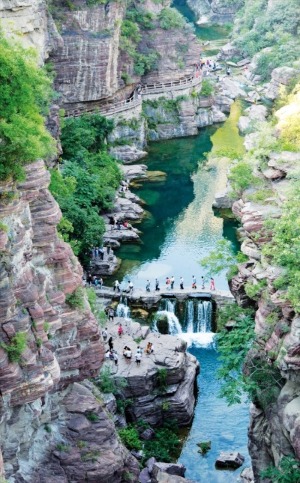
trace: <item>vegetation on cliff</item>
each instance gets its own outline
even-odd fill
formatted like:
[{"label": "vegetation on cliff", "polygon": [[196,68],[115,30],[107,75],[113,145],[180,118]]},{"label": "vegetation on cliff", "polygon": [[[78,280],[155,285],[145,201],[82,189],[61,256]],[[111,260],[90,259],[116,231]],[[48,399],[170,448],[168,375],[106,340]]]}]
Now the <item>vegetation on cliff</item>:
[{"label": "vegetation on cliff", "polygon": [[0,180],[12,179],[19,180],[23,178],[23,166],[40,158],[44,158],[54,152],[54,141],[45,129],[43,116],[47,113],[47,108],[51,95],[51,82],[43,68],[39,68],[33,51],[22,48],[19,44],[6,40],[0,32],[0,101],[1,107],[0,130]]},{"label": "vegetation on cliff", "polygon": [[105,141],[107,134],[113,129],[113,122],[97,114],[92,114],[66,120],[62,131],[63,163],[62,168],[52,170],[50,189],[60,206],[63,216],[58,228],[65,241],[69,241],[74,251],[84,263],[88,260],[89,250],[94,246],[100,246],[102,242],[102,236],[104,232],[104,221],[100,215],[103,210],[107,210],[112,206],[116,191],[121,179],[121,174],[118,164],[107,152]]},{"label": "vegetation on cliff", "polygon": [[291,66],[300,56],[300,44],[298,39],[298,35],[300,12],[300,6],[298,0],[293,0],[268,2],[268,0],[254,0],[252,1],[245,1],[243,6],[237,16],[232,36],[233,41],[244,55],[252,57],[259,52],[257,60],[256,73],[262,76],[262,80],[266,80],[270,75],[272,70],[276,67],[283,66]]}]

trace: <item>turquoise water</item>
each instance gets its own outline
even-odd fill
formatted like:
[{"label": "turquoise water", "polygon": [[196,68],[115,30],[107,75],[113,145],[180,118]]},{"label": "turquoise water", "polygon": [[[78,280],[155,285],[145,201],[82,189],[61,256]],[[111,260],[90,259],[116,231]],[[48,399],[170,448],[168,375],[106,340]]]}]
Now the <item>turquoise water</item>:
[{"label": "turquoise water", "polygon": [[[199,395],[195,409],[193,423],[183,447],[181,455],[178,462],[184,464],[187,468],[185,476],[199,483],[237,483],[241,469],[233,471],[215,470],[215,461],[220,451],[239,451],[246,459],[243,467],[251,465],[247,447],[247,429],[249,417],[249,404],[245,403],[228,407],[225,400],[217,397],[220,387],[220,382],[216,378],[216,372],[220,364],[216,350],[212,348],[200,348],[193,345],[188,351],[196,356],[201,365],[201,371],[197,379],[199,391]],[[211,450],[204,456],[198,453],[198,442],[211,440]]]},{"label": "turquoise water", "polygon": [[[205,275],[199,263],[216,245],[217,241],[224,236],[232,241],[233,246],[237,245],[235,234],[235,223],[214,216],[212,208],[215,192],[222,190],[225,186],[227,163],[206,163],[205,153],[212,148],[211,136],[215,132],[215,128],[205,128],[196,137],[169,140],[149,144],[149,154],[144,160],[150,171],[163,171],[166,175],[151,181],[142,182],[134,191],[145,203],[144,207],[147,211],[145,218],[137,227],[141,230],[141,244],[124,244],[116,254],[122,259],[121,269],[118,273],[119,280],[124,279],[124,286],[130,278],[136,287],[145,287],[148,278],[154,288],[155,277],[159,279],[162,287],[167,276],[175,275],[175,287],[179,282],[179,277],[183,277],[187,287],[192,285],[192,274],[200,281],[201,275]],[[228,287],[225,273],[215,277],[217,288],[224,289]]]},{"label": "turquoise water", "polygon": [[222,25],[217,25],[203,24],[199,25],[196,23],[198,19],[195,14],[190,8],[186,2],[186,0],[173,0],[172,7],[176,8],[187,20],[193,24],[196,36],[205,44],[208,40],[210,45],[203,45],[203,52],[205,57],[210,56],[216,55],[219,51],[220,47],[226,43],[230,32],[230,27]]}]

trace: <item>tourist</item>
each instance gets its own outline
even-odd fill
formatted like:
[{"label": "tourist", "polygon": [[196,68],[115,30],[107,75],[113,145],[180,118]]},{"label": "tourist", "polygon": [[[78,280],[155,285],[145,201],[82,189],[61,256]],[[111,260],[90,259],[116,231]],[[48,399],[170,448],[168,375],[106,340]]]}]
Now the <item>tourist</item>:
[{"label": "tourist", "polygon": [[123,334],[124,333],[123,328],[121,323],[120,322],[118,329],[118,334],[120,338]]},{"label": "tourist", "polygon": [[113,322],[114,320],[114,310],[111,306],[108,310],[108,320]]},{"label": "tourist", "polygon": [[171,285],[171,289],[175,289],[174,288],[175,279],[173,275],[170,280]]},{"label": "tourist", "polygon": [[104,251],[103,247],[100,247],[99,250],[99,255],[101,260],[104,260]]},{"label": "tourist", "polygon": [[204,289],[205,289],[205,281],[203,276],[201,276],[201,285],[202,283],[201,288]]},{"label": "tourist", "polygon": [[227,67],[226,72],[227,76],[230,76],[231,72],[231,71],[230,67]]},{"label": "tourist", "polygon": [[114,292],[120,292],[120,285],[118,280],[115,280],[113,287]]},{"label": "tourist", "polygon": [[113,357],[116,367],[118,364],[118,356],[115,350],[113,353]]},{"label": "tourist", "polygon": [[110,360],[114,360],[114,354],[113,350],[110,350],[109,354],[109,358]]},{"label": "tourist", "polygon": [[107,243],[106,247],[107,251],[107,255],[109,256],[111,249],[111,244],[109,243]]},{"label": "tourist", "polygon": [[183,291],[184,287],[184,282],[183,277],[180,277],[180,289],[182,289]]},{"label": "tourist", "polygon": [[195,276],[193,274],[192,279],[192,289],[197,289],[197,287],[196,282],[197,284]]},{"label": "tourist", "polygon": [[96,276],[95,275],[93,282],[93,283],[95,286],[96,287],[97,287],[99,282]]},{"label": "tourist", "polygon": [[95,257],[98,258],[99,254],[99,248],[97,247],[95,247]]},{"label": "tourist", "polygon": [[166,277],[166,289],[169,290],[170,289],[170,285],[171,281],[170,283],[170,278],[168,277]]},{"label": "tourist", "polygon": [[104,342],[106,342],[108,335],[107,328],[105,328],[104,330],[103,328],[102,335]]},{"label": "tourist", "polygon": [[111,351],[113,348],[113,340],[112,335],[108,340],[109,350]]},{"label": "tourist", "polygon": [[150,282],[151,281],[147,280],[146,287],[146,291],[149,292],[150,292]]},{"label": "tourist", "polygon": [[158,279],[156,277],[155,282],[155,291],[159,291],[160,290],[159,283]]},{"label": "tourist", "polygon": [[211,276],[210,283],[210,290],[215,290],[215,282],[213,278]]},{"label": "tourist", "polygon": [[152,353],[152,343],[150,342],[148,342],[145,351],[148,355]]},{"label": "tourist", "polygon": [[108,359],[109,359],[110,355],[110,349],[107,349],[107,350],[105,354],[105,358]]},{"label": "tourist", "polygon": [[137,352],[135,356],[135,358],[137,366],[139,366],[141,361],[142,356],[140,352]]},{"label": "tourist", "polygon": [[132,282],[130,280],[128,283],[129,290],[129,294],[132,295],[133,293],[134,286]]},{"label": "tourist", "polygon": [[142,356],[142,348],[138,345],[137,347],[137,351],[136,352],[141,354]]},{"label": "tourist", "polygon": [[90,286],[92,283],[92,276],[90,272],[87,274],[87,284]]},{"label": "tourist", "polygon": [[123,350],[123,356],[127,359],[131,359],[132,357],[132,353],[131,349],[127,346],[125,346]]},{"label": "tourist", "polygon": [[103,280],[100,276],[100,278],[98,282],[99,284],[99,288],[102,289],[103,285]]}]

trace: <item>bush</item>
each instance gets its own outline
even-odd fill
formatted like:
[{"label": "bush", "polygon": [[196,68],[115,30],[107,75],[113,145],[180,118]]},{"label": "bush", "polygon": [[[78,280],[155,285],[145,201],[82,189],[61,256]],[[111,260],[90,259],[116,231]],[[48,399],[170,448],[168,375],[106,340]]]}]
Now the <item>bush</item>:
[{"label": "bush", "polygon": [[252,168],[250,164],[244,161],[240,161],[234,165],[230,170],[228,177],[232,191],[234,196],[240,196],[244,190],[252,184],[256,184],[256,179],[252,173]]},{"label": "bush", "polygon": [[19,332],[11,339],[10,344],[0,343],[0,346],[4,349],[8,356],[9,361],[12,362],[20,362],[22,353],[24,352],[27,347],[27,334],[23,332]]},{"label": "bush", "polygon": [[97,301],[97,296],[95,291],[94,288],[90,287],[91,288],[86,288],[86,291],[89,303],[92,311],[99,325],[102,327],[105,325],[107,318],[103,306],[98,304]]},{"label": "bush", "polygon": [[266,279],[256,282],[258,283],[253,283],[249,281],[245,284],[244,289],[245,287],[245,292],[248,297],[252,299],[257,300],[263,289],[264,288],[266,287],[267,283]]},{"label": "bush", "polygon": [[123,444],[130,450],[134,450],[138,451],[142,449],[142,444],[139,438],[139,434],[136,428],[132,426],[128,426],[128,427],[121,429],[118,433],[121,439]]},{"label": "bush", "polygon": [[242,263],[246,261],[247,257],[243,253],[239,252],[236,254],[234,253],[231,242],[224,239],[217,242],[215,250],[212,250],[208,256],[203,258],[200,262],[201,266],[206,270],[206,274],[210,276],[215,275],[220,273],[224,270],[227,270],[227,278],[229,279],[237,273],[237,263]]},{"label": "bush", "polygon": [[214,91],[214,87],[212,83],[208,80],[203,78],[201,87],[200,96],[210,97],[209,96],[213,95]]},{"label": "bush", "polygon": [[267,478],[271,479],[272,483],[298,483],[300,480],[300,461],[296,459],[292,456],[284,456],[280,461],[277,467],[270,467],[265,470],[261,472],[261,478]]},{"label": "bush", "polygon": [[156,378],[158,387],[160,390],[164,392],[166,390],[167,384],[167,370],[164,368],[157,370]]},{"label": "bush", "polygon": [[173,8],[167,7],[162,9],[158,16],[160,23],[160,27],[166,30],[173,29],[180,29],[184,27],[185,23],[184,17],[175,9]]},{"label": "bush", "polygon": [[114,378],[111,372],[111,368],[107,366],[103,366],[100,372],[99,379],[95,381],[100,390],[104,393],[111,393],[115,395],[121,392],[123,388],[127,387],[127,382],[125,378]]},{"label": "bush", "polygon": [[0,180],[12,179],[19,180],[24,177],[23,166],[40,158],[44,158],[55,152],[55,143],[45,128],[43,116],[47,113],[47,107],[51,97],[51,82],[44,69],[38,67],[37,62],[32,50],[26,49],[17,44],[3,38],[3,34],[0,31],[0,100],[1,108],[0,131],[1,146],[0,151]]},{"label": "bush", "polygon": [[84,291],[83,287],[78,287],[73,293],[69,294],[66,295],[66,303],[72,307],[72,308],[82,310],[85,308],[85,302]]}]

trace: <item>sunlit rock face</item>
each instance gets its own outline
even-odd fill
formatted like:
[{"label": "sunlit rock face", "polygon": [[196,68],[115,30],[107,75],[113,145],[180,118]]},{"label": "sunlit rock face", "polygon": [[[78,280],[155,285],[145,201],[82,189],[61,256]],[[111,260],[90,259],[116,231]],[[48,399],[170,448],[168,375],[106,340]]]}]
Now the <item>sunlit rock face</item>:
[{"label": "sunlit rock face", "polygon": [[45,0],[30,0],[26,1],[18,0],[0,0],[0,11],[1,27],[6,35],[14,38],[21,42],[23,46],[36,49],[40,64],[42,64],[48,56],[51,50],[57,48],[61,41],[60,37],[55,24],[50,14]]}]

